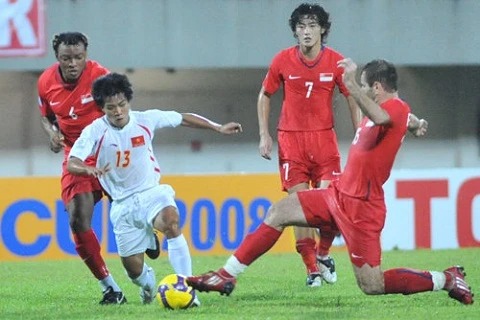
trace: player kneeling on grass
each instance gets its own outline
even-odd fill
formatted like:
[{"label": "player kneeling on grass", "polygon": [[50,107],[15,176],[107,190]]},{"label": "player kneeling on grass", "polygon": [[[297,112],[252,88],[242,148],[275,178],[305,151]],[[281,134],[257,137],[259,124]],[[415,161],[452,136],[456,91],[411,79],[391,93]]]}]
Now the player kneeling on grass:
[{"label": "player kneeling on grass", "polygon": [[380,237],[384,225],[386,214],[383,186],[390,174],[393,163],[407,130],[416,136],[424,136],[428,125],[426,121],[411,114],[409,105],[398,97],[397,88],[397,75],[395,67],[385,60],[374,60],[365,65],[361,73],[361,86],[355,81],[357,66],[351,59],[343,59],[337,63],[344,69],[343,80],[348,89],[357,102],[365,115],[353,139],[344,173],[326,189],[315,189],[294,193],[272,205],[263,224],[254,232],[248,235],[237,250],[220,270],[187,278],[188,284],[199,291],[217,291],[228,295],[233,291],[237,276],[259,257],[270,249],[279,238],[285,227],[293,225],[314,227],[329,232],[338,228],[345,240],[358,284],[363,292],[370,295],[401,293],[406,295],[420,292],[446,290],[450,297],[464,304],[473,304],[473,294],[465,279],[464,267],[453,266],[442,271],[427,271],[404,268],[398,268],[382,271]]},{"label": "player kneeling on grass", "polygon": [[[179,227],[179,213],[174,199],[175,193],[172,187],[164,184],[160,185],[160,169],[153,151],[152,142],[156,128],[186,126],[195,128],[208,129],[224,134],[234,134],[242,131],[241,124],[233,122],[221,125],[194,114],[171,111],[149,110],[142,112],[130,110],[130,101],[134,94],[127,76],[113,73],[97,79],[93,85],[92,95],[105,114],[84,129],[69,154],[68,169],[72,174],[94,176],[98,178],[102,186],[112,199],[110,218],[113,225],[119,255],[128,275],[136,285],[140,286],[140,294],[143,303],[151,303],[156,293],[156,283],[154,271],[144,261],[144,253],[148,248],[155,249],[155,228],[167,237],[169,260],[176,274],[192,275],[191,257],[187,243]],[[96,166],[87,165],[84,161],[90,155],[96,155]],[[198,299],[193,305],[199,305]]]}]

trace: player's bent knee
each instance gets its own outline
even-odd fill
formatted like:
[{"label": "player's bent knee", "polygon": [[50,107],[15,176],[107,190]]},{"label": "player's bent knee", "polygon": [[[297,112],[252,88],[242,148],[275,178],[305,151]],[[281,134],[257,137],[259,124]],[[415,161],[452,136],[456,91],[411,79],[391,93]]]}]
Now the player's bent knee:
[{"label": "player's bent knee", "polygon": [[288,226],[295,225],[292,222],[290,215],[278,205],[275,204],[270,207],[264,220],[265,224],[266,224],[276,229],[281,230]]},{"label": "player's bent knee", "polygon": [[126,269],[127,274],[130,279],[132,280],[137,278],[141,275],[142,271],[138,272],[138,270],[130,270]]},{"label": "player's bent knee", "polygon": [[354,265],[354,271],[358,286],[365,294],[370,295],[376,295],[384,293],[384,279],[383,274],[379,266],[372,267],[371,265],[365,262],[361,267]]},{"label": "player's bent knee", "polygon": [[161,232],[168,238],[178,237],[181,233],[179,225],[179,216],[177,211],[174,207],[170,206],[163,209],[156,217],[154,221],[154,227]]},{"label": "player's bent knee", "polygon": [[143,264],[142,259],[138,256],[140,255],[133,255],[135,256],[126,257],[122,257],[121,260],[127,274],[129,278],[133,280],[137,278],[142,274],[143,270]]},{"label": "player's bent knee", "polygon": [[83,232],[88,231],[91,227],[91,221],[93,214],[94,203],[93,202],[93,195],[89,193],[77,194],[68,204],[67,207],[67,211],[69,215],[69,224],[72,231],[77,232]]},{"label": "player's bent knee", "polygon": [[87,219],[83,216],[78,214],[71,214],[69,218],[69,225],[71,230],[75,232],[83,232],[87,231],[92,228],[91,227],[91,220]]},{"label": "player's bent knee", "polygon": [[178,223],[174,223],[174,224],[167,225],[164,231],[163,232],[167,239],[175,238],[181,235],[181,232]]},{"label": "player's bent knee", "polygon": [[279,211],[276,208],[275,204],[271,206],[270,207],[267,212],[265,217],[264,222],[270,226],[275,227],[279,226],[280,222],[279,215],[278,216]]},{"label": "player's bent knee", "polygon": [[384,293],[383,286],[379,284],[378,284],[374,281],[369,281],[361,280],[357,279],[357,283],[362,292],[368,295],[377,295],[382,294]]}]

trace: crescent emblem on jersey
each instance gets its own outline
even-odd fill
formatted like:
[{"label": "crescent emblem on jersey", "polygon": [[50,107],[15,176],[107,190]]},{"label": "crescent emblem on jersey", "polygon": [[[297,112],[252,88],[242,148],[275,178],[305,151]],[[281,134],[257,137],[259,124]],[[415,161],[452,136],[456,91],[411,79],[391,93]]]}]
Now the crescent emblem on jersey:
[{"label": "crescent emblem on jersey", "polygon": [[84,104],[88,103],[94,100],[91,94],[85,94],[87,95],[82,95],[81,98],[81,103]]},{"label": "crescent emblem on jersey", "polygon": [[145,142],[143,134],[142,136],[138,136],[134,137],[131,138],[132,146],[133,147],[137,147],[145,145]]}]

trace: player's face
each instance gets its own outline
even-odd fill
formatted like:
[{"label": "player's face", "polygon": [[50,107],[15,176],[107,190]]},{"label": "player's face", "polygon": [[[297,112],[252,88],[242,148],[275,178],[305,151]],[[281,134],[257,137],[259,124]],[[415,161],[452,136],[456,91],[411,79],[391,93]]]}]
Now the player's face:
[{"label": "player's face", "polygon": [[129,114],[130,106],[128,101],[125,97],[123,93],[119,93],[114,96],[108,97],[105,99],[105,103],[103,107],[103,110],[106,115],[109,122],[114,126],[119,128],[123,128],[129,121]]},{"label": "player's face", "polygon": [[57,54],[56,56],[58,61],[59,61],[61,73],[64,81],[71,83],[77,81],[84,69],[86,64],[87,54],[84,44],[80,43],[75,45],[66,45],[63,43],[59,45]]},{"label": "player's face", "polygon": [[367,96],[374,100],[375,100],[375,93],[372,87],[369,86],[366,80],[365,72],[362,72],[361,75],[360,79],[361,89]]},{"label": "player's face", "polygon": [[295,35],[298,41],[301,46],[310,47],[321,44],[322,35],[325,31],[325,29],[321,27],[318,23],[316,19],[311,17],[305,16],[298,21],[297,25],[296,23]]}]

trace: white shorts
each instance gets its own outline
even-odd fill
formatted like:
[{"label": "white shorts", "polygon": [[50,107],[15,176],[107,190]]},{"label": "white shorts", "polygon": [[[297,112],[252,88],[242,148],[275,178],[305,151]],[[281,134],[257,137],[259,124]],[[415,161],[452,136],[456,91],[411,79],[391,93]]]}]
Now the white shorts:
[{"label": "white shorts", "polygon": [[126,257],[145,252],[146,248],[155,249],[155,241],[152,222],[158,213],[164,208],[168,206],[173,206],[177,208],[175,201],[174,202],[175,193],[173,189],[170,185],[163,184],[138,193],[124,199],[117,201],[113,201],[110,211],[110,218],[112,223],[119,255],[121,257]]}]

